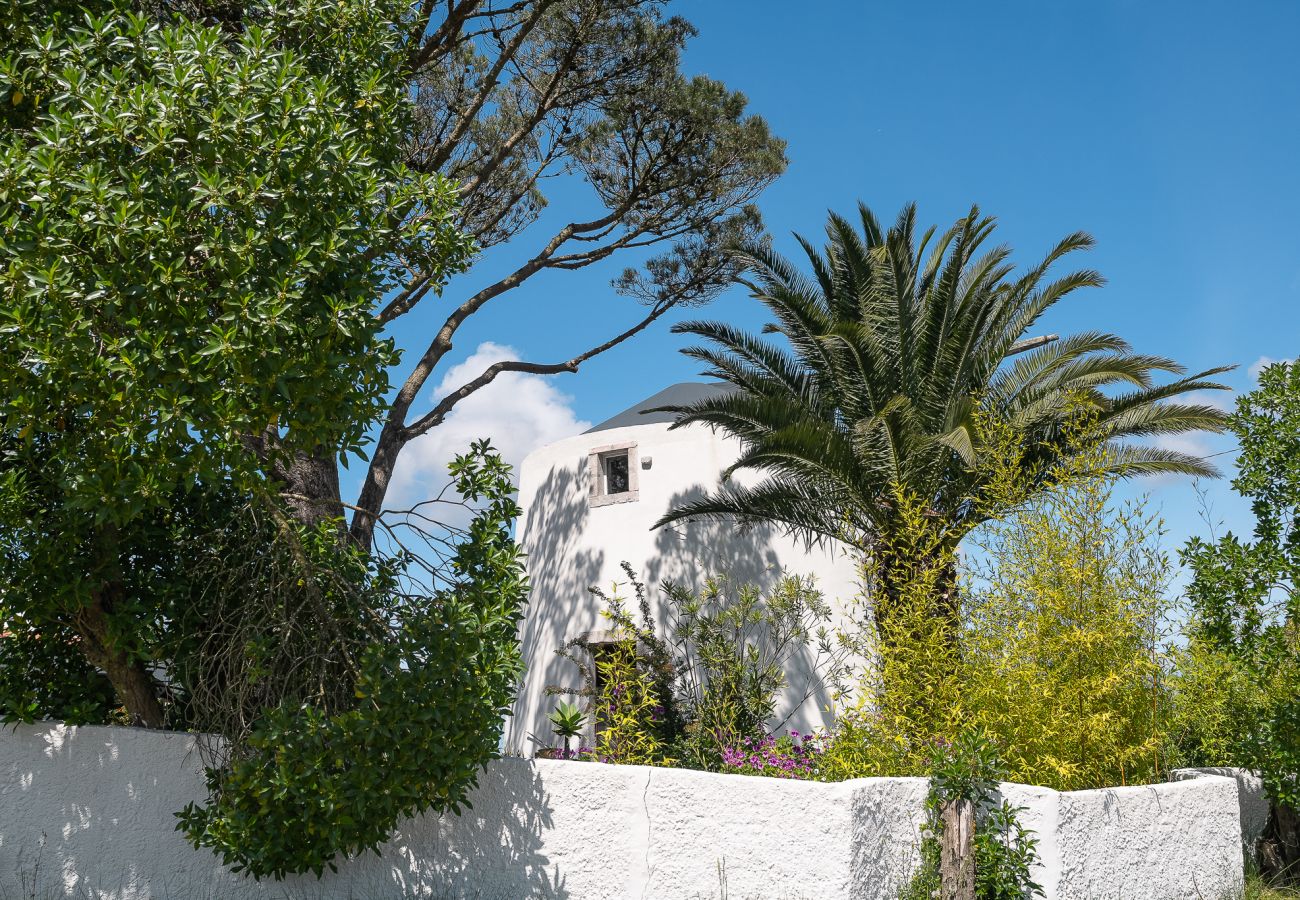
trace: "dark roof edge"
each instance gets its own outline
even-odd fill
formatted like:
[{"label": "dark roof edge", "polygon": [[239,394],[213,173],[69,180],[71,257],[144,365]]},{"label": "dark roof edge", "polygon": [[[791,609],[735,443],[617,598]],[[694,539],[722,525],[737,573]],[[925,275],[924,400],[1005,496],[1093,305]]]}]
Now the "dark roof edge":
[{"label": "dark roof edge", "polygon": [[583,433],[588,434],[617,428],[648,424],[672,423],[676,418],[675,414],[667,412],[645,412],[659,406],[678,406],[693,403],[705,398],[735,391],[735,387],[724,382],[685,382],[672,385],[592,427]]}]

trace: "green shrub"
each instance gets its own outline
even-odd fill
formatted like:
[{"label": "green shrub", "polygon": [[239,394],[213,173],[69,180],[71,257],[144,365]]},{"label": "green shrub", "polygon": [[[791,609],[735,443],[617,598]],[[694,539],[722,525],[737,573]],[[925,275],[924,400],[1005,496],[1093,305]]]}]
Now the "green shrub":
[{"label": "green shrub", "polygon": [[1300,597],[1295,574],[1300,571],[1300,364],[1276,364],[1261,372],[1259,389],[1240,397],[1229,424],[1241,447],[1233,489],[1250,500],[1256,521],[1253,541],[1245,541],[1230,533],[1214,542],[1194,537],[1184,548],[1183,558],[1193,574],[1187,590],[1191,611],[1187,649],[1181,656],[1180,692],[1188,701],[1180,706],[1179,735],[1189,763],[1238,765],[1260,771],[1274,799],[1300,809]]},{"label": "green shrub", "polygon": [[798,654],[815,645],[810,665],[826,682],[841,678],[840,654],[825,627],[831,609],[809,580],[784,576],[768,591],[721,576],[708,577],[699,593],[667,581],[661,587],[667,602],[665,621],[661,627],[653,616],[645,587],[626,561],[622,566],[633,589],[639,615],[634,617],[617,591],[590,590],[603,604],[602,616],[609,622],[617,641],[594,645],[585,637],[574,638],[556,651],[579,667],[583,686],[575,691],[552,685],[548,693],[572,693],[587,698],[597,721],[597,756],[620,762],[672,761],[688,767],[715,770],[724,766],[723,753],[747,742],[758,744],[768,735],[780,693],[786,686],[786,668]]},{"label": "green shrub", "polygon": [[[1010,779],[1064,789],[1154,781],[1166,766],[1170,708],[1160,627],[1171,607],[1165,596],[1168,561],[1159,546],[1160,524],[1134,507],[1113,504],[1110,481],[1097,475],[1116,465],[1106,448],[1071,454],[1070,464],[1025,483],[1021,449],[990,436],[999,453],[982,463],[990,469],[985,494],[971,501],[1001,512],[976,531],[960,560],[943,551],[940,537],[918,499],[900,495],[895,502],[909,551],[868,565],[866,583],[893,585],[892,601],[852,641],[868,664],[857,685],[857,698],[841,712],[823,762],[827,778],[918,774],[925,770],[929,745],[973,726],[997,741]],[[941,589],[952,566],[960,569],[958,597],[953,602]],[[927,562],[902,569],[894,561],[900,557]]]},{"label": "green shrub", "polygon": [[[621,566],[633,590],[638,616],[632,614],[616,583],[609,594],[596,585],[588,589],[602,604],[601,614],[615,638],[613,642],[594,644],[582,634],[556,649],[556,653],[573,663],[580,673],[581,685],[577,690],[550,684],[545,690],[552,695],[572,695],[582,698],[593,716],[597,734],[596,755],[610,761],[648,764],[663,759],[666,748],[681,739],[685,727],[676,695],[678,664],[668,643],[659,635],[644,584],[638,580],[630,564],[624,561]],[[617,734],[602,738],[602,732],[612,726],[617,728]]]},{"label": "green shrub", "polygon": [[970,723],[996,739],[1013,780],[1065,790],[1158,781],[1164,772],[1170,710],[1160,629],[1172,606],[1167,597],[1169,561],[1160,547],[1161,524],[1134,504],[1114,504],[1109,482],[1086,478],[1029,501],[1004,520],[990,523],[977,533],[963,596],[962,661],[964,703]]},{"label": "green shrub", "polygon": [[179,826],[194,845],[211,847],[230,865],[258,877],[332,868],[335,857],[377,849],[401,818],[428,810],[458,811],[482,766],[496,756],[502,723],[510,708],[522,668],[516,634],[527,592],[519,551],[509,534],[516,513],[508,467],[482,442],[451,466],[459,494],[472,501],[486,501],[456,549],[452,567],[455,582],[430,596],[399,593],[396,571],[384,568],[374,574],[376,593],[397,599],[388,608],[384,639],[369,643],[358,656],[351,708],[335,711],[303,702],[286,702],[264,717],[226,765],[208,769],[210,801],[204,808],[193,803],[179,814]]},{"label": "green shrub", "polygon": [[725,753],[747,743],[758,746],[773,726],[779,696],[789,686],[786,671],[798,656],[813,648],[808,664],[814,675],[812,682],[785,699],[789,708],[799,707],[822,682],[834,683],[842,677],[842,663],[825,625],[831,617],[830,607],[809,578],[783,576],[766,593],[753,584],[741,584],[726,576],[709,577],[698,594],[671,582],[663,587],[668,601],[668,618],[679,660],[677,690],[685,724],[677,753],[693,767],[715,770],[722,765]]},{"label": "green shrub", "polygon": [[957,644],[957,623],[944,589],[957,562],[917,499],[901,492],[895,498],[896,515],[901,524],[894,546],[901,551],[866,562],[862,570],[868,598],[883,585],[888,585],[889,602],[878,606],[866,601],[857,618],[861,629],[841,635],[861,664],[850,696],[838,710],[834,729],[821,762],[826,780],[879,776],[905,776],[925,774],[932,759],[934,742],[961,732],[963,716],[961,659]]},{"label": "green shrub", "polygon": [[607,645],[595,662],[600,688],[596,700],[594,715],[596,723],[595,757],[604,762],[638,765],[672,765],[675,761],[668,755],[670,744],[665,738],[664,707],[656,690],[655,682],[638,663],[635,634],[620,633],[620,639]]}]

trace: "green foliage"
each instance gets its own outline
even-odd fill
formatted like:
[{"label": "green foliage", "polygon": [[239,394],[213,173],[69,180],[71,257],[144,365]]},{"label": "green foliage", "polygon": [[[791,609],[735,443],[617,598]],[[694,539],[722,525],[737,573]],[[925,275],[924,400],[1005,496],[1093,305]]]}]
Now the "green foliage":
[{"label": "green foliage", "polygon": [[[838,654],[825,627],[831,616],[830,607],[808,578],[784,576],[766,593],[753,584],[739,584],[726,576],[709,577],[698,594],[671,582],[664,587],[677,662],[677,693],[685,724],[678,746],[678,754],[696,768],[718,769],[725,750],[762,739],[773,725],[778,697],[788,686],[786,669],[811,647],[815,648],[807,665],[823,679],[834,682],[842,673]],[[794,706],[799,705],[816,685],[810,684],[804,694],[785,698]]]},{"label": "green foliage", "polygon": [[1234,490],[1250,499],[1256,522],[1253,542],[1229,534],[1213,542],[1194,537],[1183,550],[1183,560],[1193,573],[1187,592],[1192,614],[1180,688],[1188,699],[1181,722],[1184,747],[1192,762],[1237,765],[1260,770],[1274,799],[1300,809],[1300,628],[1300,599],[1296,577],[1300,566],[1300,364],[1277,364],[1262,371],[1259,388],[1240,398],[1229,424],[1241,447]]},{"label": "green foliage", "polygon": [[22,438],[19,455],[38,434],[52,437],[42,465],[55,468],[69,507],[98,521],[123,521],[190,478],[220,478],[247,465],[242,437],[279,427],[287,447],[357,449],[389,390],[384,368],[393,358],[391,342],[380,339],[372,305],[393,281],[400,255],[440,260],[443,277],[461,265],[470,247],[449,223],[455,188],[436,178],[412,175],[399,165],[391,118],[406,115],[391,22],[402,6],[389,0],[351,0],[345,4],[312,2],[268,8],[266,18],[233,38],[221,30],[178,20],[163,26],[119,8],[64,29],[42,28],[31,20],[0,62],[0,96],[9,102],[20,92],[39,103],[27,128],[10,130],[0,145],[0,359],[4,360],[0,421]]},{"label": "green foliage", "polygon": [[565,740],[565,751],[568,752],[570,739],[579,735],[586,722],[586,715],[580,707],[575,704],[562,701],[548,716],[554,732]]},{"label": "green foliage", "polygon": [[[1167,597],[1170,561],[1160,546],[1161,523],[1135,503],[1115,504],[1109,481],[1094,476],[1070,480],[1046,494],[1035,494],[1004,519],[988,523],[973,535],[969,579],[963,583],[961,645],[965,711],[971,725],[996,738],[1012,780],[1064,790],[1159,781],[1164,770],[1171,701],[1164,683],[1166,663],[1160,630],[1173,608]],[[1088,454],[1094,468],[1105,469],[1105,449]]]},{"label": "green foliage", "polygon": [[[97,580],[114,584],[111,637],[125,657],[146,664],[172,664],[172,644],[187,604],[202,592],[199,549],[232,549],[223,535],[231,526],[233,511],[248,503],[248,496],[223,489],[194,489],[172,492],[165,505],[153,507],[126,526],[109,526],[98,534],[82,534],[65,559],[53,560],[45,556],[70,536],[59,531],[63,521],[41,511],[59,505],[58,490],[39,468],[31,473],[0,473],[0,520],[23,523],[21,528],[0,528],[0,631],[13,632],[15,643],[0,642],[0,682],[14,686],[0,706],[0,720],[71,719],[88,722],[130,721],[131,714],[121,715],[123,699],[104,692],[103,656],[87,653],[87,629],[79,613],[82,592]],[[12,445],[0,433],[0,457]],[[157,686],[165,704],[174,699]],[[239,543],[237,553],[248,554],[248,545]],[[35,670],[43,673],[41,681],[30,677]]]},{"label": "green foliage", "polygon": [[596,724],[595,756],[602,762],[639,765],[672,765],[675,761],[668,755],[670,744],[664,737],[664,709],[654,681],[640,664],[635,634],[621,631],[613,642],[604,645],[594,661],[598,687],[594,712]]},{"label": "green foliage", "polygon": [[17,616],[6,616],[0,600],[0,722],[29,722],[50,717],[71,724],[102,724],[108,721],[116,704],[112,687],[102,672],[93,668],[75,646],[74,636],[65,629],[61,631],[33,627]]},{"label": "green foliage", "polygon": [[1280,885],[1272,885],[1257,873],[1247,871],[1245,889],[1241,900],[1297,900],[1300,896],[1300,890]]},{"label": "green foliage", "polygon": [[978,501],[987,485],[984,458],[998,447],[981,423],[994,421],[1009,429],[1024,452],[1025,476],[1035,490],[1050,485],[1051,463],[1086,449],[1062,443],[1062,427],[1084,407],[1096,418],[1088,446],[1110,445],[1109,471],[1123,476],[1161,472],[1208,474],[1204,460],[1125,441],[1153,434],[1223,428],[1223,413],[1206,405],[1173,401],[1194,390],[1223,388],[1207,380],[1221,368],[1155,386],[1154,376],[1183,370],[1172,360],[1133,353],[1121,337],[1097,332],[1075,334],[1009,360],[1039,318],[1067,295],[1102,282],[1099,274],[1084,269],[1051,281],[1047,273],[1058,260],[1093,243],[1084,233],[1064,238],[1039,265],[1014,278],[1010,247],[988,247],[995,223],[974,209],[937,238],[932,228],[917,238],[915,208],[909,205],[887,231],[863,205],[860,229],[832,214],[823,253],[804,241],[811,277],[764,245],[746,250],[753,294],[770,315],[783,342],[774,344],[721,323],[689,322],[676,327],[708,343],[684,351],[737,389],[676,408],[678,426],[699,422],[737,437],[745,449],[729,472],[748,470],[766,477],[755,482],[726,481],[717,492],[667,512],[660,524],[684,518],[752,519],[773,522],[811,538],[843,540],[867,553],[890,553],[904,527],[896,494],[922,498],[946,549],[954,547],[977,524],[1002,512]]},{"label": "green foliage", "polygon": [[[756,238],[762,230],[754,200],[786,168],[785,142],[772,134],[765,120],[746,111],[746,97],[716,80],[682,74],[682,54],[696,29],[658,3],[594,0],[577,4],[525,1],[480,10],[468,20],[437,4],[429,8],[426,32],[434,51],[416,77],[417,125],[411,142],[413,159],[427,171],[439,170],[463,185],[463,222],[484,247],[513,239],[527,247],[525,231],[540,215],[560,181],[548,176],[561,172],[578,177],[596,205],[556,237],[560,251],[535,256],[544,269],[584,266],[624,249],[652,247],[658,250],[614,279],[614,288],[652,306],[704,303],[724,288],[736,271],[731,241]],[[518,40],[475,40],[483,27]],[[545,231],[529,258],[554,236]],[[521,268],[521,282],[533,273]],[[509,138],[509,155],[500,156]]]},{"label": "green foliage", "polygon": [[[894,545],[898,552],[878,555],[863,566],[864,610],[859,610],[860,629],[841,636],[862,663],[848,704],[838,712],[834,731],[822,761],[827,780],[875,776],[911,776],[925,771],[932,760],[934,741],[961,731],[963,683],[957,642],[958,624],[948,605],[947,593],[954,589],[956,560],[919,500],[901,492],[894,499],[900,526]],[[875,602],[887,588],[888,603]]]},{"label": "green foliage", "polygon": [[[627,562],[622,565],[635,594],[639,617],[632,616],[619,592],[591,588],[603,605],[602,615],[611,625],[616,642],[592,644],[585,636],[574,639],[556,651],[579,667],[584,686],[574,693],[589,699],[597,719],[597,754],[619,762],[625,754],[609,750],[615,744],[655,748],[655,752],[688,767],[715,770],[724,767],[724,752],[748,742],[756,745],[765,738],[774,717],[778,694],[787,687],[786,668],[815,644],[809,663],[821,679],[834,680],[842,676],[841,654],[825,628],[832,611],[807,578],[781,577],[769,591],[722,576],[710,576],[699,593],[668,581],[662,587],[667,638],[660,636],[645,588]],[[616,722],[620,733],[602,740],[602,732]],[[652,755],[638,752],[638,759],[649,761]],[[550,693],[565,693],[564,689],[551,685]]]},{"label": "green foliage", "polygon": [[375,557],[340,539],[337,521],[302,525],[268,499],[231,497],[221,513],[199,517],[203,529],[179,532],[174,549],[184,561],[159,597],[162,622],[155,655],[166,661],[173,699],[172,722],[200,732],[220,735],[228,750],[221,756],[239,757],[244,742],[273,708],[307,705],[329,715],[355,706],[354,689],[360,673],[359,659],[370,645],[388,640],[388,623],[400,621],[407,598],[400,582],[407,560]]},{"label": "green foliage", "polygon": [[160,611],[153,593],[130,586],[133,545],[165,549],[173,509],[195,494],[256,491],[276,456],[323,446],[342,455],[358,451],[389,390],[385,369],[396,357],[371,308],[409,263],[428,268],[436,285],[463,266],[472,245],[452,224],[456,187],[440,178],[410,173],[402,161],[403,123],[410,119],[394,22],[406,9],[399,0],[258,4],[246,27],[229,31],[177,17],[160,23],[119,2],[48,6],[36,0],[10,2],[0,63],[0,105],[10,122],[0,137],[0,530],[9,544],[0,574],[5,614],[53,636],[76,629],[82,649],[112,676],[146,681]]},{"label": "green foliage", "polygon": [[961,801],[970,802],[976,809],[975,855],[976,897],[980,900],[1024,900],[1043,895],[1042,887],[1032,880],[1031,869],[1038,862],[1037,839],[1018,822],[1017,815],[1020,809],[997,797],[998,782],[1005,777],[996,744],[982,732],[974,729],[962,732],[953,742],[937,741],[931,746],[928,770],[931,781],[926,803],[927,819],[922,829],[921,868],[899,900],[927,900],[940,895],[940,839],[943,831],[942,812],[948,804]]},{"label": "green foliage", "polygon": [[595,644],[584,635],[571,640],[555,651],[578,666],[583,686],[574,692],[554,685],[547,687],[548,693],[571,693],[585,698],[595,724],[595,757],[605,762],[672,765],[668,749],[680,738],[684,727],[675,690],[678,667],[668,643],[658,635],[645,584],[639,581],[628,562],[621,563],[634,592],[638,615],[633,616],[616,583],[609,594],[595,585],[588,589],[602,604],[601,616],[609,624],[607,639]]},{"label": "green foliage", "polygon": [[[954,613],[943,608],[946,574],[958,561],[942,550],[942,539],[916,499],[898,497],[903,552],[878,561],[867,582],[894,586],[894,600],[857,641],[860,654],[871,662],[859,683],[856,702],[842,713],[822,766],[831,778],[922,772],[930,743],[975,727],[997,742],[1010,779],[1064,790],[1157,781],[1166,767],[1174,700],[1166,683],[1162,625],[1172,608],[1166,597],[1169,562],[1159,545],[1160,523],[1134,505],[1113,504],[1109,447],[1075,451],[1048,476],[1054,486],[1044,491],[1025,481],[1018,446],[986,424],[1000,450],[989,457],[985,495],[1010,512],[976,530],[965,554]],[[1086,444],[1090,417],[1072,425],[1064,440]],[[902,568],[897,560],[928,560],[928,565]]]},{"label": "green foliage", "polygon": [[[286,702],[263,718],[228,764],[207,770],[211,800],[205,808],[192,804],[180,813],[179,829],[197,846],[211,847],[231,866],[261,878],[311,870],[318,875],[338,857],[377,849],[401,818],[429,810],[458,812],[481,767],[496,755],[502,721],[508,712],[522,669],[516,634],[527,592],[520,554],[509,533],[517,512],[508,468],[483,442],[451,466],[459,493],[483,504],[453,558],[454,582],[430,596],[396,596],[389,608],[384,640],[371,643],[359,653],[351,708],[333,711],[310,703]],[[395,593],[394,572],[374,574],[381,592]]]}]

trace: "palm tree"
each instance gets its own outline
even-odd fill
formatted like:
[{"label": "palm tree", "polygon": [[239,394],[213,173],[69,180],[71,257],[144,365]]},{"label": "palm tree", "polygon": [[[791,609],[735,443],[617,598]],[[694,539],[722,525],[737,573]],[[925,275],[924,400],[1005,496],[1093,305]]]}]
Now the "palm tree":
[{"label": "palm tree", "polygon": [[[995,223],[974,209],[939,237],[931,227],[916,241],[916,207],[907,205],[887,232],[865,205],[859,205],[861,230],[832,213],[822,253],[800,236],[812,277],[763,245],[746,248],[741,256],[752,279],[741,279],[777,320],[764,330],[786,338],[780,346],[723,323],[694,321],[674,328],[709,342],[683,351],[709,365],[709,373],[735,389],[668,410],[679,414],[673,428],[699,422],[739,438],[743,449],[717,491],[668,511],[655,526],[685,519],[734,519],[773,522],[809,540],[836,539],[878,558],[901,552],[898,492],[920,500],[948,551],[990,514],[988,505],[976,501],[990,474],[982,462],[993,450],[989,421],[1021,447],[1024,478],[1031,491],[1046,487],[1062,458],[1105,445],[1104,474],[1118,476],[1169,473],[1209,476],[1217,474],[1204,460],[1178,451],[1130,443],[1126,439],[1224,428],[1225,415],[1211,406],[1174,400],[1192,391],[1225,388],[1209,379],[1231,367],[1188,375],[1171,359],[1133,353],[1127,342],[1112,334],[1090,330],[1048,343],[1022,339],[1042,314],[1070,293],[1104,283],[1099,273],[1085,269],[1051,280],[1047,271],[1063,256],[1093,244],[1082,232],[1062,239],[1040,264],[1015,277],[1009,247],[986,248]],[[1084,447],[1066,433],[1082,407],[1090,422]],[[729,477],[744,469],[766,476],[746,487]],[[1156,372],[1184,376],[1157,386]],[[951,573],[941,593],[955,598]]]}]

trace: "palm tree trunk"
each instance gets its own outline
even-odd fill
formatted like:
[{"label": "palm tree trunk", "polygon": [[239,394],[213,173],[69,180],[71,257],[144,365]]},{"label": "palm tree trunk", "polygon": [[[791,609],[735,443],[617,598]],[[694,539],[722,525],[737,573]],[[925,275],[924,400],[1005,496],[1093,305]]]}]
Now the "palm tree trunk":
[{"label": "palm tree trunk", "polygon": [[925,741],[947,728],[959,687],[957,679],[960,662],[960,612],[956,567],[948,553],[884,566],[874,585],[872,610],[876,631],[880,682],[879,707],[908,726],[917,740]]},{"label": "palm tree trunk", "polygon": [[[887,549],[880,542],[875,549],[874,578],[876,589],[873,593],[872,615],[878,632],[886,641],[895,632],[899,614],[924,613],[926,618],[948,624],[943,633],[955,643],[960,623],[960,599],[957,568],[951,552],[941,551],[913,559],[906,553]],[[907,637],[920,637],[917,633]]]}]

